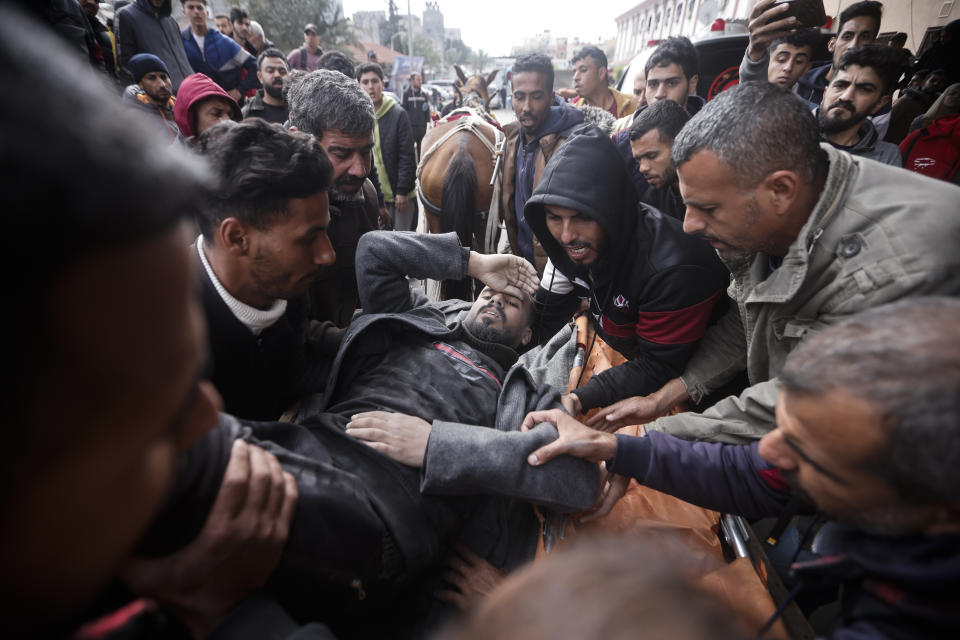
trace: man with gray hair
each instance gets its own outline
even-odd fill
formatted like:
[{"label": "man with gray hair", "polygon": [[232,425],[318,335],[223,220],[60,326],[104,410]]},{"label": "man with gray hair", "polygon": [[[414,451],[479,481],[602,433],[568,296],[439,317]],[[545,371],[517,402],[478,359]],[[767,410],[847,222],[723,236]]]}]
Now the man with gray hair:
[{"label": "man with gray hair", "polygon": [[373,104],[357,82],[337,71],[320,70],[302,74],[294,74],[288,84],[286,94],[291,128],[313,134],[327,153],[333,167],[333,182],[329,192],[331,221],[328,233],[337,255],[337,263],[324,269],[311,288],[314,319],[332,321],[342,328],[348,324],[359,304],[354,258],[359,238],[367,232],[389,223],[380,219],[376,190],[368,178],[372,165],[374,114]]},{"label": "man with gray hair", "polygon": [[825,524],[813,546],[819,557],[792,565],[798,587],[841,587],[840,619],[830,638],[957,638],[960,628],[956,598],[960,585],[960,446],[960,300],[944,297],[922,297],[877,307],[849,317],[804,341],[789,355],[781,373],[776,428],[749,446],[685,441],[655,431],[644,437],[608,434],[589,429],[558,411],[530,413],[523,425],[549,421],[557,425],[561,438],[531,453],[530,462],[536,466],[562,453],[607,463],[608,470],[635,478],[643,485],[710,509],[755,519],[815,510],[834,520]]},{"label": "man with gray hair", "polygon": [[818,122],[805,103],[787,90],[765,82],[742,84],[719,95],[687,123],[674,142],[672,154],[686,208],[683,231],[706,238],[732,271],[729,313],[709,329],[683,374],[649,396],[629,398],[604,411],[608,427],[645,423],[690,398],[695,403],[746,368],[751,385],[738,397],[728,397],[701,414],[689,412],[659,419],[646,427],[690,439],[745,443],[772,430],[779,375],[788,354],[809,337],[850,314],[917,294],[960,294],[960,254],[957,250],[960,225],[955,209],[960,196],[959,188],[841,151],[821,141]]}]

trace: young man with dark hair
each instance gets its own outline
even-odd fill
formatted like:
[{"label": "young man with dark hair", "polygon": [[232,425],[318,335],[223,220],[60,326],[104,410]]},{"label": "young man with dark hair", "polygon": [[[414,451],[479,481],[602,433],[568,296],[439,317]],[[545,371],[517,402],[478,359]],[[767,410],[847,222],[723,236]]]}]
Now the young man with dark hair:
[{"label": "young man with dark hair", "polygon": [[321,267],[332,265],[337,258],[326,233],[330,222],[328,191],[333,168],[315,138],[302,133],[288,134],[258,119],[239,124],[216,127],[201,137],[200,151],[210,160],[221,188],[205,203],[198,221],[201,233],[194,248],[204,276],[202,297],[211,341],[212,367],[209,377],[223,397],[226,411],[239,417],[262,420],[277,419],[297,398],[322,388],[327,363],[322,352],[319,329],[310,325],[307,292]]},{"label": "young man with dark hair", "polygon": [[584,121],[583,112],[562,101],[556,101],[554,94],[554,70],[549,58],[539,54],[530,54],[517,58],[512,68],[512,104],[517,120],[504,126],[505,137],[501,205],[510,248],[513,254],[523,257],[536,267],[540,275],[547,264],[547,257],[525,218],[524,207],[537,184],[539,177],[547,163],[572,130]]},{"label": "young man with dark hair", "polygon": [[644,70],[646,81],[646,99],[648,104],[663,100],[671,100],[683,107],[693,116],[705,102],[696,93],[699,76],[699,58],[696,50],[688,38],[681,36],[669,38],[657,47],[646,63]]},{"label": "young man with dark hair", "polygon": [[600,108],[609,112],[616,118],[624,117],[634,112],[636,107],[631,96],[620,92],[608,86],[608,64],[606,54],[596,46],[588,46],[577,52],[570,62],[574,70],[573,81],[577,96],[572,102],[575,106],[586,105]]},{"label": "young man with dark hair", "polygon": [[304,26],[304,42],[302,46],[293,50],[288,54],[287,61],[292,69],[311,71],[319,68],[319,60],[324,53],[319,44],[320,40],[319,31],[315,24],[310,23]]},{"label": "young man with dark hair", "polygon": [[195,72],[204,74],[222,87],[238,103],[247,91],[258,88],[256,59],[233,40],[224,36],[216,29],[209,29],[207,23],[207,7],[206,0],[181,0],[183,14],[191,24],[181,32],[183,46],[192,67]]},{"label": "young man with dark hair", "polygon": [[685,206],[679,191],[678,175],[671,159],[671,148],[675,137],[690,118],[689,114],[678,104],[670,100],[663,100],[650,105],[637,115],[629,131],[630,145],[640,173],[650,186],[641,198],[641,202],[649,205],[670,216],[682,221],[684,216]]},{"label": "young man with dark hair", "polygon": [[377,121],[374,131],[374,161],[387,210],[392,218],[394,229],[400,231],[413,230],[417,217],[417,200],[415,188],[416,159],[410,120],[406,112],[392,97],[383,95],[383,69],[378,63],[365,63],[357,67],[356,78],[373,103]]},{"label": "young man with dark hair", "polygon": [[[960,219],[953,214],[959,190],[951,185],[846,153],[822,141],[819,123],[806,104],[790,92],[768,83],[747,83],[722,92],[684,126],[671,149],[685,203],[684,231],[706,238],[728,265],[733,279],[729,289],[732,303],[726,316],[708,329],[700,348],[681,375],[650,396],[629,399],[602,418],[611,426],[648,423],[646,427],[690,439],[741,442],[759,438],[773,428],[778,376],[789,353],[805,340],[841,318],[895,300],[926,294],[957,295],[960,283],[953,275],[960,267],[960,255],[952,239],[960,232]],[[746,368],[751,385],[738,397],[725,398],[701,414],[687,412],[649,422],[688,398],[696,402]]]},{"label": "young man with dark hair", "polygon": [[235,42],[246,50],[249,54],[255,58],[258,54],[255,48],[249,40],[250,36],[250,21],[248,12],[243,8],[234,6],[230,9],[230,19],[232,27],[232,36]]},{"label": "young man with dark hair", "polygon": [[868,45],[847,51],[836,66],[833,77],[823,94],[823,103],[816,111],[823,138],[835,147],[844,151],[898,167],[902,164],[899,148],[891,143],[880,141],[876,129],[869,118],[889,103],[891,95],[904,68],[905,58],[902,51],[879,45]]},{"label": "young man with dark hair", "polygon": [[181,132],[175,120],[175,99],[172,94],[172,86],[165,63],[153,54],[136,54],[128,63],[128,68],[135,82],[124,89],[122,97],[123,104],[132,106],[154,120],[158,119],[162,130],[171,141],[181,139]]},{"label": "young man with dark hair", "polygon": [[632,395],[651,393],[682,370],[694,352],[728,283],[729,274],[705,241],[684,234],[679,221],[638,202],[638,197],[612,141],[596,127],[586,124],[576,130],[552,157],[525,208],[526,218],[550,258],[536,294],[535,338],[541,342],[553,336],[587,300],[599,336],[628,361],[592,377],[590,381],[565,397],[565,405],[572,415],[607,406]]},{"label": "young man with dark hair", "polygon": [[257,117],[273,123],[282,124],[288,120],[288,110],[283,94],[289,75],[289,71],[286,60],[279,49],[270,48],[261,53],[257,62],[257,77],[263,88],[256,96],[245,104],[242,110],[243,118]]},{"label": "young man with dark hair", "polygon": [[139,53],[150,53],[155,55],[165,63],[171,80],[174,95],[178,94],[180,85],[193,71],[184,49],[179,27],[172,16],[171,0],[136,0],[116,12],[115,23],[118,55],[120,66],[129,72],[128,63],[133,56]]},{"label": "young man with dark hair", "polygon": [[[819,33],[816,29],[802,28],[773,39],[766,34],[771,25],[755,18],[750,24],[750,39],[739,70],[740,82],[760,81],[764,79],[787,89],[795,89],[798,80],[810,69],[819,40]],[[761,12],[766,5],[759,2],[753,13]]]},{"label": "young man with dark hair", "polygon": [[[558,411],[530,414],[524,424],[534,425],[548,419],[558,426],[561,438],[529,456],[534,466],[563,453],[605,463],[611,472],[634,478],[646,486],[709,509],[753,519],[816,512],[829,519],[813,542],[816,557],[791,565],[802,598],[806,585],[821,594],[826,587],[840,588],[839,611],[830,625],[832,638],[952,638],[960,634],[955,596],[960,590],[960,501],[955,490],[960,482],[960,349],[960,300],[931,296],[880,306],[845,319],[801,343],[788,357],[781,373],[774,428],[756,443],[740,445],[684,441],[653,430],[642,437],[607,434],[585,427]],[[608,511],[620,496],[615,494],[601,504]]]}]

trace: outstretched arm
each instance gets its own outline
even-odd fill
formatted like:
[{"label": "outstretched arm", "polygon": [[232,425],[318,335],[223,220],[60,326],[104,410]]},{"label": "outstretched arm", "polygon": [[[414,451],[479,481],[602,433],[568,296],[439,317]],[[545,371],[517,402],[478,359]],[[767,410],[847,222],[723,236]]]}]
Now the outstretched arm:
[{"label": "outstretched arm", "polygon": [[684,441],[656,431],[644,437],[608,434],[590,429],[558,410],[532,412],[524,419],[523,428],[531,428],[544,422],[556,425],[560,438],[530,453],[527,462],[536,467],[564,454],[594,461],[605,461],[610,472],[635,478],[642,484],[702,507],[753,518],[777,515],[791,496],[787,483],[758,453],[756,443],[746,446]]},{"label": "outstretched arm", "polygon": [[536,273],[532,266],[521,258],[505,255],[482,255],[461,247],[455,233],[429,235],[410,232],[385,232],[377,231],[362,235],[358,246],[356,258],[357,279],[362,309],[368,313],[396,313],[408,310],[413,307],[407,276],[423,279],[461,279],[465,276],[475,277],[490,286],[512,295],[534,292],[536,285]]}]

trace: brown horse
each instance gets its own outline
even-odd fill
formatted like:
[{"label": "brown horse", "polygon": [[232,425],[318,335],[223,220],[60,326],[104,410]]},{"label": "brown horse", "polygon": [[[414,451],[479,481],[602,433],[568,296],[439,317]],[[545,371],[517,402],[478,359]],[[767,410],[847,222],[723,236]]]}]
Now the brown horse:
[{"label": "brown horse", "polygon": [[[503,138],[502,132],[496,122],[486,111],[489,100],[488,85],[496,76],[497,70],[486,76],[478,75],[469,78],[456,66],[462,87],[463,106],[451,112],[445,119],[426,133],[421,147],[424,151],[417,171],[419,197],[424,206],[427,227],[430,233],[458,232],[461,244],[487,253],[496,251],[496,229],[487,230],[488,224],[499,225],[499,219],[488,220],[493,196],[493,180]],[[457,297],[471,301],[475,293],[468,279],[457,283],[447,282],[442,290],[442,298]]]}]

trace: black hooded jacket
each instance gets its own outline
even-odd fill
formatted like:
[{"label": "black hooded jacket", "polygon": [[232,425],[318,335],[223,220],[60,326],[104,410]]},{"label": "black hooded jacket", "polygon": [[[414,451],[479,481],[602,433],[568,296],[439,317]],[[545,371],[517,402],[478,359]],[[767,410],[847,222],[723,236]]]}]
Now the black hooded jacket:
[{"label": "black hooded jacket", "polygon": [[[576,131],[549,161],[538,185],[525,208],[525,217],[550,258],[535,299],[537,314],[534,325],[537,340],[548,338],[569,320],[583,298],[588,298],[601,338],[630,361],[595,376],[577,392],[584,410],[610,404],[626,397],[649,394],[680,373],[692,355],[729,281],[729,273],[706,241],[683,233],[680,222],[641,203],[613,142],[597,128],[587,124]],[[575,264],[547,228],[544,205],[553,205],[572,209],[599,223],[606,235],[597,260],[587,268]]]}]

